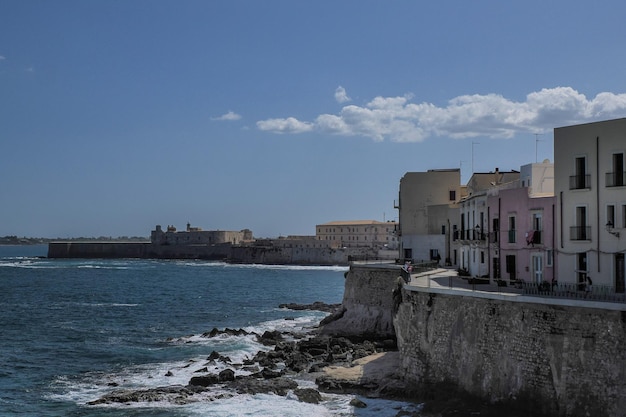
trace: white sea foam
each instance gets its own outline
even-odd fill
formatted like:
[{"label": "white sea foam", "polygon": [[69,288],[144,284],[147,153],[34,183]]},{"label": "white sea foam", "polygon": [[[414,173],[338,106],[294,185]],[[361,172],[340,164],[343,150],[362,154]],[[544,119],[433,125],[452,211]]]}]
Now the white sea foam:
[{"label": "white sea foam", "polygon": [[336,271],[343,272],[349,270],[349,267],[345,266],[321,266],[311,265],[307,266],[293,265],[277,265],[255,264],[235,264],[217,261],[173,261],[178,265],[196,267],[211,267],[228,268],[251,269],[280,270],[307,271],[305,270],[318,271]]}]

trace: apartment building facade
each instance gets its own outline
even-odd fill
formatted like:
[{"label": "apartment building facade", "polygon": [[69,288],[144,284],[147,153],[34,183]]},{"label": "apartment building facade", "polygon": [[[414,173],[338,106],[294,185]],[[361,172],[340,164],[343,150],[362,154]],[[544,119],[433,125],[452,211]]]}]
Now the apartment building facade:
[{"label": "apartment building facade", "polygon": [[617,293],[625,292],[626,214],[626,118],[562,127],[554,129],[555,184],[556,204],[557,264],[559,281],[583,285],[589,277],[594,285],[606,286],[608,290]]},{"label": "apartment building facade", "polygon": [[519,171],[500,171],[497,167],[494,172],[473,174],[467,185],[467,194],[460,202],[459,222],[460,228],[454,235],[455,240],[458,241],[460,256],[460,268],[475,277],[490,277],[489,242],[489,236],[492,231],[489,220],[490,216],[488,201],[489,195],[488,191],[501,185],[519,181]]},{"label": "apartment building facade", "polygon": [[490,228],[488,235],[489,246],[488,259],[491,280],[503,282],[512,285],[520,281],[538,283],[551,282],[556,275],[554,256],[555,241],[554,228],[555,219],[554,176],[554,164],[546,161],[540,163],[530,164],[520,167],[520,180],[492,188],[488,192],[487,208]]},{"label": "apartment building facade", "polygon": [[439,259],[444,263],[451,266],[458,266],[458,259],[456,245],[452,237],[453,233],[458,227],[459,212],[458,203],[465,191],[460,182],[460,169],[441,169],[422,172],[407,172],[400,181],[398,202],[394,205],[399,211],[399,226],[398,230],[399,244],[399,257],[419,261]]},{"label": "apartment building facade", "polygon": [[384,222],[372,220],[353,220],[349,221],[334,221],[322,224],[316,225],[316,239],[325,243],[332,248],[346,248],[363,247],[396,249],[398,245],[398,239],[396,234],[397,224],[395,221],[390,221]]}]

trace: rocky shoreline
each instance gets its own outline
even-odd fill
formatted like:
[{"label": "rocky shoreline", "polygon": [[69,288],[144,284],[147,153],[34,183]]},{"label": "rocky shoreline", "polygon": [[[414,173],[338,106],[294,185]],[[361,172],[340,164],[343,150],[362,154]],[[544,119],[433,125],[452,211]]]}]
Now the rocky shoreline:
[{"label": "rocky shoreline", "polygon": [[[203,363],[196,363],[197,368],[187,385],[175,385],[144,389],[117,389],[87,404],[92,405],[164,401],[176,404],[187,404],[200,401],[211,401],[232,397],[239,394],[271,393],[282,396],[292,393],[299,401],[316,404],[324,400],[323,393],[346,394],[357,394],[367,397],[391,399],[405,399],[405,394],[393,370],[397,369],[397,353],[394,341],[351,340],[347,338],[322,335],[317,330],[305,335],[267,331],[260,335],[248,332],[242,329],[214,329],[201,335],[208,338],[224,335],[254,335],[261,344],[273,349],[258,351],[255,356],[240,363],[233,363],[230,358],[213,351]],[[335,316],[341,309],[341,305],[331,305],[317,302],[309,305],[286,304],[279,307],[295,310],[311,309],[328,312]],[[297,380],[315,381],[317,388],[300,387]],[[354,406],[365,407],[365,403],[355,399]],[[219,361],[223,370],[217,374],[214,370]]]},{"label": "rocky shoreline", "polygon": [[[186,385],[173,385],[144,389],[117,389],[87,404],[93,406],[111,404],[125,404],[162,401],[180,405],[231,398],[241,394],[273,394],[281,396],[293,395],[300,402],[315,404],[324,401],[324,394],[360,395],[365,401],[355,398],[350,402],[355,408],[367,407],[367,397],[408,402],[420,404],[416,411],[399,411],[397,416],[430,417],[528,417],[523,411],[488,403],[459,391],[449,385],[433,386],[426,390],[412,390],[398,375],[400,359],[394,340],[367,340],[325,335],[317,328],[307,334],[284,333],[277,331],[267,331],[261,335],[241,329],[214,329],[201,335],[210,338],[222,335],[255,336],[260,343],[273,349],[258,351],[254,357],[238,363],[214,350],[203,363],[192,362],[187,366],[199,366]],[[321,322],[335,320],[343,314],[344,306],[317,303],[306,305],[286,304],[279,307],[297,310],[313,309],[332,313]],[[301,386],[298,381],[314,382],[316,387]],[[218,362],[223,370],[216,373]]]}]

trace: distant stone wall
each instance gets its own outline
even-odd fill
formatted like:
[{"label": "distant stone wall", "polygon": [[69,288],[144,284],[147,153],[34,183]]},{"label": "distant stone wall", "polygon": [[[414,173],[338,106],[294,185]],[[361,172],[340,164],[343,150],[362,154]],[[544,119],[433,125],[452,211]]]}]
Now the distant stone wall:
[{"label": "distant stone wall", "polygon": [[48,258],[142,258],[146,257],[148,249],[151,245],[145,242],[50,242],[48,245]]},{"label": "distant stone wall", "polygon": [[369,248],[358,248],[336,249],[326,247],[322,248],[276,247],[278,246],[252,246],[234,246],[231,252],[230,261],[234,263],[282,264],[305,265],[347,265],[353,259],[366,259],[368,256],[375,259],[378,255]]},{"label": "distant stone wall", "polygon": [[626,416],[626,312],[586,308],[511,302],[437,293],[403,291],[403,300],[394,319],[396,334],[402,362],[401,369],[408,386],[416,387],[424,392],[435,387],[450,389],[451,395],[458,389],[492,401],[511,401],[516,408],[526,407],[531,412],[543,412],[561,416],[582,416],[605,417]]},{"label": "distant stone wall", "polygon": [[51,242],[48,246],[48,257],[53,258],[144,258],[167,259],[194,259],[221,260],[234,263],[257,264],[303,265],[348,265],[351,260],[377,259],[379,252],[369,248],[349,248],[345,249],[286,247],[244,245],[240,246],[234,246],[228,243],[216,244],[192,244],[178,245],[129,242]]}]

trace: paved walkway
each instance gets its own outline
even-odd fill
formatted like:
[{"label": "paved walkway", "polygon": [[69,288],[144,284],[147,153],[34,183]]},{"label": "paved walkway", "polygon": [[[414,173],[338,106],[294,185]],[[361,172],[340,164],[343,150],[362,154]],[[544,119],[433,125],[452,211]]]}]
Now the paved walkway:
[{"label": "paved walkway", "polygon": [[411,275],[408,285],[413,286],[433,288],[450,288],[477,291],[510,293],[515,294],[522,294],[522,290],[511,287],[501,287],[495,284],[483,283],[473,284],[469,282],[467,278],[459,277],[456,269],[440,268],[434,270],[426,272]]},{"label": "paved walkway", "polygon": [[431,271],[415,274],[411,274],[409,282],[405,285],[405,289],[411,291],[424,291],[462,296],[512,301],[517,302],[584,307],[626,311],[626,303],[622,302],[599,301],[594,299],[559,297],[538,294],[534,295],[523,294],[523,290],[508,286],[502,287],[495,284],[474,284],[459,276],[455,269],[439,268]]}]

